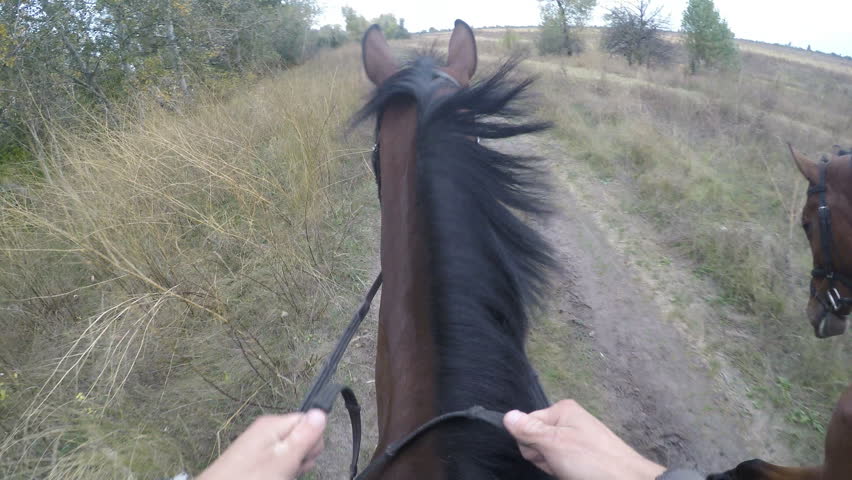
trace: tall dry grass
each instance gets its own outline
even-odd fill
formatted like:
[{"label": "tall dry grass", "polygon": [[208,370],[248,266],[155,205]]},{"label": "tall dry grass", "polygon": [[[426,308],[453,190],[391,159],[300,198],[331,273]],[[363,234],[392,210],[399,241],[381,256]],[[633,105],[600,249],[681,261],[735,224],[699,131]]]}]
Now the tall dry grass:
[{"label": "tall dry grass", "polygon": [[702,293],[712,302],[745,314],[734,319],[720,312],[716,329],[741,332],[709,347],[723,352],[752,383],[755,405],[768,401],[787,413],[789,435],[809,460],[819,460],[822,431],[839,394],[852,379],[849,368],[852,350],[842,339],[816,341],[804,317],[811,257],[798,223],[807,184],[793,165],[785,141],[809,152],[827,151],[835,143],[850,144],[852,100],[852,64],[840,71],[835,64],[825,68],[763,54],[753,48],[743,54],[743,70],[737,74],[685,75],[682,64],[662,69],[629,68],[626,63],[593,50],[571,59],[534,58],[530,67],[542,75],[545,115],[556,120],[557,132],[572,157],[590,165],[600,179],[628,187],[620,196],[635,215],[656,225],[667,239],[670,252],[691,260],[697,276],[710,279],[719,291]]},{"label": "tall dry grass", "polygon": [[46,176],[22,192],[7,192],[0,199],[0,393],[0,478],[155,478],[203,467],[260,411],[291,410],[318,362],[317,347],[325,345],[372,267],[373,252],[365,249],[374,232],[374,216],[361,212],[374,192],[366,160],[365,140],[356,133],[347,140],[341,136],[364,88],[360,77],[357,51],[350,49],[325,53],[318,60],[182,114],[166,112],[155,105],[135,106],[118,129],[95,124],[83,131],[54,130],[45,154]]}]

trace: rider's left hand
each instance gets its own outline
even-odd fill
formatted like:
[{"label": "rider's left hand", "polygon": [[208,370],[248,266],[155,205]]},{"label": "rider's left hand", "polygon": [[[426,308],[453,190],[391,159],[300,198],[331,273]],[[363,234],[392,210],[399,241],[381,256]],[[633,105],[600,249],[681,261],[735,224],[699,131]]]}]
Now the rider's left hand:
[{"label": "rider's left hand", "polygon": [[318,456],[324,448],[322,435],[326,425],[326,414],[319,410],[312,410],[305,414],[297,413],[284,415],[260,417],[242,434],[229,447],[222,455],[199,476],[196,480],[230,480],[236,478],[247,480],[290,480],[312,469]]}]

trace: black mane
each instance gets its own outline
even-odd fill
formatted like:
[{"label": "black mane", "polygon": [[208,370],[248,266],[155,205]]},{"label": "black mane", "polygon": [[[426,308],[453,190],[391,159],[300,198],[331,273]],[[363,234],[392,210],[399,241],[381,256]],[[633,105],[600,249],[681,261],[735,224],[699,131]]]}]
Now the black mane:
[{"label": "black mane", "polygon": [[[417,201],[427,226],[430,242],[434,337],[438,348],[438,413],[465,409],[476,404],[502,412],[514,409],[532,411],[549,405],[523,350],[531,309],[540,304],[553,261],[549,244],[517,216],[540,217],[549,211],[543,174],[535,158],[504,154],[474,142],[473,138],[501,139],[544,130],[549,124],[524,121],[525,111],[518,103],[533,80],[510,81],[516,61],[509,61],[489,78],[445,96],[434,95],[440,89],[447,89],[447,81],[435,78],[436,61],[430,57],[420,57],[385,82],[355,118],[360,121],[374,114],[380,115],[386,104],[403,96],[416,102],[418,123],[416,135],[417,175]],[[550,478],[521,458],[512,437],[489,426],[465,422],[439,429],[448,478],[480,479],[490,478]]]}]

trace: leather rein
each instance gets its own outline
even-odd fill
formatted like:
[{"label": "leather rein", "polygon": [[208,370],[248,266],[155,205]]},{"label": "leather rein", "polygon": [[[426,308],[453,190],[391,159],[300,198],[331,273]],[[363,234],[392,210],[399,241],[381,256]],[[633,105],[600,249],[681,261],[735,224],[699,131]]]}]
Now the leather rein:
[{"label": "leather rein", "polygon": [[820,241],[823,260],[821,268],[814,268],[811,273],[812,279],[826,279],[829,285],[822,298],[818,293],[813,283],[811,285],[811,296],[817,300],[823,308],[824,312],[819,326],[820,332],[825,329],[827,313],[839,314],[846,306],[852,305],[852,297],[842,297],[835,284],[839,283],[852,290],[852,279],[834,270],[832,251],[833,246],[830,208],[827,201],[827,188],[826,183],[827,171],[830,160],[824,156],[820,163],[819,184],[808,188],[808,195],[817,194],[819,199],[818,216],[820,232]]},{"label": "leather rein", "polygon": [[392,460],[424,434],[445,423],[460,420],[474,420],[484,422],[504,431],[503,414],[475,405],[467,409],[443,414],[428,421],[403,438],[390,444],[380,455],[375,456],[371,462],[362,472],[358,473],[358,462],[361,440],[361,423],[360,406],[354,393],[350,387],[330,382],[345,351],[369,311],[373,299],[382,283],[382,274],[379,273],[367,293],[360,307],[353,317],[321,371],[315,378],[313,384],[298,410],[303,413],[315,407],[330,414],[338,393],[342,396],[350,418],[353,446],[349,472],[351,480],[365,480],[382,471]]},{"label": "leather rein", "polygon": [[[358,467],[361,439],[361,423],[360,406],[354,393],[350,387],[330,382],[344,353],[359,327],[369,312],[370,306],[382,283],[382,275],[380,271],[367,293],[361,305],[352,318],[321,371],[315,378],[311,387],[300,406],[298,411],[305,412],[316,407],[330,414],[338,394],[342,396],[350,418],[353,446],[349,472],[349,478],[353,480],[365,480],[382,471],[391,461],[423,435],[448,422],[463,420],[481,421],[505,431],[502,413],[486,409],[481,406],[475,405],[467,409],[443,414],[428,421],[401,439],[388,445],[380,455],[376,455],[368,466],[359,474]],[[460,84],[449,74],[437,69],[433,72],[435,80],[446,81],[460,89]],[[373,163],[378,182],[378,163],[379,149],[378,136],[373,151]]]}]

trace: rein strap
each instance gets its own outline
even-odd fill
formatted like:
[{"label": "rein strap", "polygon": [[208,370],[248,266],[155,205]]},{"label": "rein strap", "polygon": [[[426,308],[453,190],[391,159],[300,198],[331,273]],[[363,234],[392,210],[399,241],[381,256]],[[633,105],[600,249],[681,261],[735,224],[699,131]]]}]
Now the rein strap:
[{"label": "rein strap", "polygon": [[344,398],[345,406],[349,414],[353,440],[353,446],[350,467],[350,478],[354,478],[358,470],[358,459],[360,451],[361,435],[362,428],[361,423],[360,406],[354,393],[349,387],[341,385],[329,383],[335,373],[344,353],[361,324],[369,312],[371,303],[382,283],[382,276],[380,272],[369,289],[359,310],[355,313],[328,360],[319,374],[315,379],[311,388],[300,406],[299,411],[304,413],[313,408],[317,408],[327,413],[331,412],[335,398],[339,394]]},{"label": "rein strap", "polygon": [[403,450],[427,432],[446,422],[462,419],[482,421],[504,431],[503,414],[478,406],[474,406],[466,410],[447,413],[434,418],[421,426],[403,438],[389,445],[381,455],[374,460],[358,475],[358,460],[360,449],[362,428],[361,423],[360,406],[352,389],[344,385],[329,383],[335,372],[344,353],[362,322],[369,312],[370,306],[382,283],[382,274],[379,273],[368,291],[360,308],[354,315],[329,358],[300,406],[299,411],[303,413],[315,408],[331,413],[338,394],[342,396],[350,418],[353,446],[349,472],[352,480],[363,480],[380,471]]},{"label": "rein strap", "polygon": [[375,458],[354,480],[368,480],[370,476],[383,470],[391,460],[420,437],[440,425],[457,419],[482,421],[497,428],[506,431],[502,421],[503,414],[489,410],[477,405],[465,410],[447,413],[434,418],[424,424],[403,438],[390,444],[379,457]]}]

